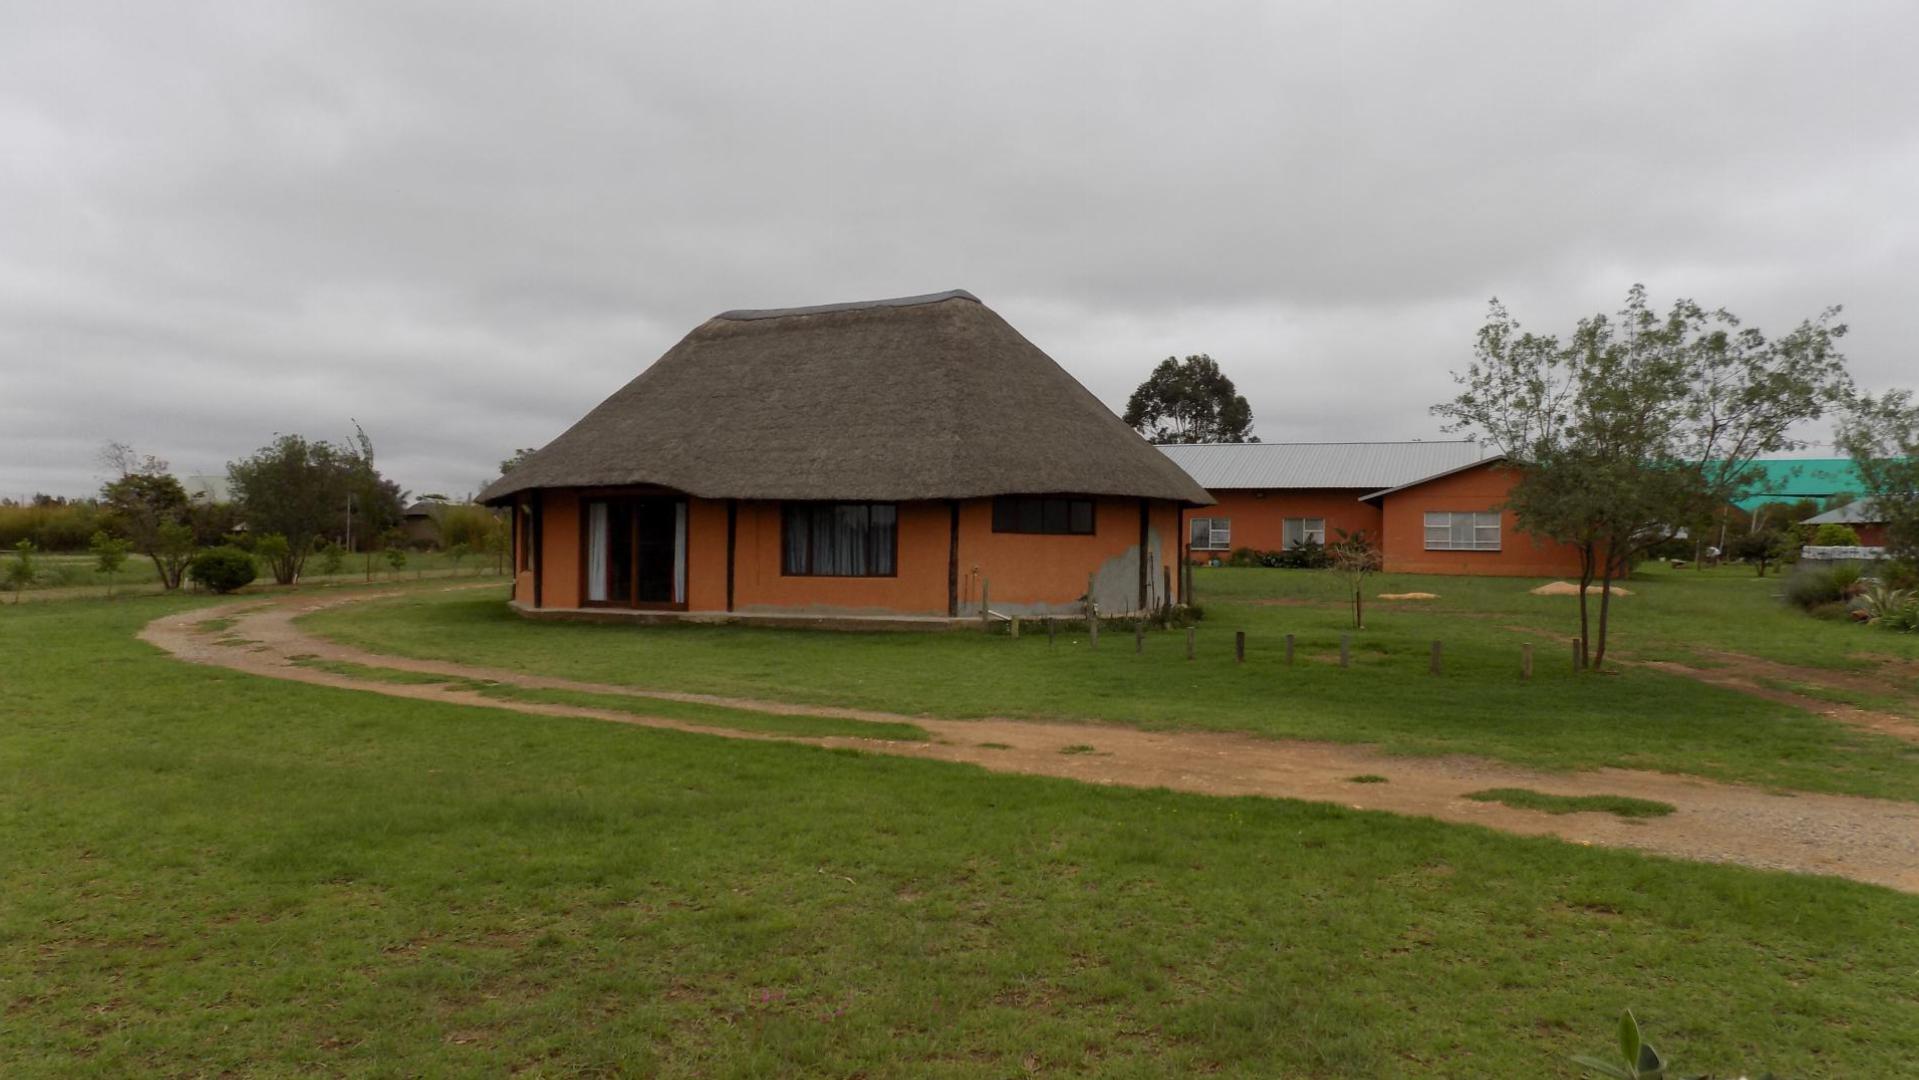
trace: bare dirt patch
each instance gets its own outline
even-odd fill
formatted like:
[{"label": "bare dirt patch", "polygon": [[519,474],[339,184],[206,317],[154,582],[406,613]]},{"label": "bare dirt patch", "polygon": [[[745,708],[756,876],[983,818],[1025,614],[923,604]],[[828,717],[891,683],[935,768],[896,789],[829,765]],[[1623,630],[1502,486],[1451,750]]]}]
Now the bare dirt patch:
[{"label": "bare dirt patch", "polygon": [[[413,699],[557,717],[576,717],[760,741],[788,742],[937,759],[1001,771],[1061,777],[1089,783],[1170,789],[1209,795],[1250,795],[1301,799],[1486,826],[1517,834],[1552,836],[1576,843],[1625,847],[1682,858],[1840,876],[1919,893],[1919,805],[1849,796],[1778,793],[1666,774],[1610,769],[1579,773],[1551,773],[1468,757],[1416,758],[1388,756],[1366,746],[1263,739],[1239,734],[1147,731],[1102,724],[987,719],[960,721],[587,683],[477,666],[378,655],[316,637],[295,626],[294,619],[311,611],[392,593],[363,593],[325,598],[293,597],[272,603],[231,605],[164,617],[146,626],[140,637],[184,660],[274,678]],[[842,736],[806,737],[714,729],[681,720],[593,708],[493,698],[445,684],[406,684],[355,678],[293,663],[296,655],[521,686],[711,704],[777,714],[830,716],[916,724],[934,736],[928,743],[893,742]],[[1676,810],[1666,817],[1628,822],[1606,813],[1550,814],[1471,800],[1469,794],[1500,786],[1573,797],[1613,795],[1670,803]],[[250,649],[221,648],[198,623],[234,619],[224,632],[248,641]],[[1352,783],[1354,775],[1382,777],[1386,782]]]},{"label": "bare dirt patch", "polygon": [[[1578,596],[1582,590],[1577,584],[1565,581],[1555,581],[1530,590],[1531,595],[1546,596]],[[1613,596],[1633,596],[1631,590],[1615,585],[1606,587],[1598,586],[1587,586],[1586,590],[1588,594],[1596,594],[1609,590]]]}]

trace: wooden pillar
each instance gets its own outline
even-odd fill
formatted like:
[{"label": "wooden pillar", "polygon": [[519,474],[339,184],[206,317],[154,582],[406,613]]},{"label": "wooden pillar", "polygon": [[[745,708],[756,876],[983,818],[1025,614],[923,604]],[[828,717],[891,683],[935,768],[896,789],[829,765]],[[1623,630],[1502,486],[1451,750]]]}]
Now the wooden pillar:
[{"label": "wooden pillar", "polygon": [[727,504],[726,573],[726,587],[725,608],[729,613],[735,610],[735,576],[737,540],[738,499],[729,499]]},{"label": "wooden pillar", "polygon": [[529,547],[529,563],[533,576],[533,607],[538,608],[543,607],[543,581],[544,577],[543,556],[543,490],[537,488],[533,491],[530,515],[531,533]]},{"label": "wooden pillar", "polygon": [[949,548],[949,559],[947,580],[948,590],[948,613],[950,618],[957,618],[959,611],[959,550],[960,528],[960,503],[956,500],[949,500],[950,527]]}]

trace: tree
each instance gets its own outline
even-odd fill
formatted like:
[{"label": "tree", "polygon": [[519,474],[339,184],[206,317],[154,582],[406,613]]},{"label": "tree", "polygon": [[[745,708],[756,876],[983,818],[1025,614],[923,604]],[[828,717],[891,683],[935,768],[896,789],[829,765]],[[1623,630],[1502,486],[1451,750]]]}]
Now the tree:
[{"label": "tree", "polygon": [[1765,528],[1746,533],[1732,540],[1728,552],[1732,557],[1755,563],[1758,576],[1764,577],[1769,564],[1785,560],[1798,546],[1798,538],[1795,532],[1787,528]]},{"label": "tree", "polygon": [[1862,395],[1838,427],[1837,445],[1854,461],[1876,515],[1886,522],[1888,554],[1908,567],[1919,567],[1919,405],[1910,391],[1891,391],[1880,396]]},{"label": "tree", "polygon": [[288,583],[297,579],[299,568],[291,566],[291,546],[286,537],[278,533],[269,533],[258,538],[253,544],[253,556],[264,561],[277,582]]},{"label": "tree", "polygon": [[193,530],[184,522],[171,521],[162,524],[156,531],[152,555],[165,589],[179,588],[196,547]]},{"label": "tree", "polygon": [[0,577],[0,582],[15,593],[15,605],[20,603],[22,591],[33,583],[37,573],[34,563],[35,546],[30,540],[22,539],[14,546],[15,558],[8,566],[4,575]]},{"label": "tree", "polygon": [[502,476],[506,475],[522,464],[536,452],[537,448],[518,448],[507,458],[500,462],[499,471]]},{"label": "tree", "polygon": [[[101,498],[107,512],[106,519],[111,530],[127,538],[135,549],[153,560],[164,589],[171,590],[180,587],[184,563],[172,559],[162,552],[178,535],[168,529],[173,526],[184,528],[189,512],[189,497],[178,481],[167,473],[137,472],[123,475],[102,487]],[[162,544],[163,533],[170,543]]]},{"label": "tree", "polygon": [[[1842,359],[1831,344],[1845,329],[1830,323],[1836,308],[1774,343],[1754,331],[1739,331],[1736,318],[1681,299],[1663,317],[1650,307],[1643,286],[1634,285],[1618,315],[1582,318],[1566,341],[1528,332],[1494,299],[1467,372],[1455,376],[1463,392],[1434,409],[1453,431],[1475,432],[1504,453],[1519,475],[1506,500],[1524,532],[1574,546],[1581,559],[1579,605],[1580,641],[1594,643],[1593,668],[1604,663],[1614,578],[1627,573],[1638,556],[1750,481],[1754,458],[1798,445],[1786,434],[1794,425],[1820,415],[1848,392]],[[1600,599],[1596,635],[1589,610],[1588,592],[1597,581]]]},{"label": "tree", "polygon": [[256,535],[279,534],[288,542],[287,554],[273,563],[274,580],[283,585],[296,581],[317,541],[332,531],[359,528],[374,536],[400,521],[402,492],[374,468],[371,442],[357,425],[353,446],[341,446],[284,434],[248,458],[228,465],[228,476],[245,523]]},{"label": "tree", "polygon": [[1382,560],[1379,550],[1363,530],[1347,531],[1341,529],[1337,531],[1337,540],[1326,548],[1333,569],[1347,579],[1351,592],[1354,629],[1363,629],[1363,594],[1365,577],[1381,568]]},{"label": "tree", "polygon": [[130,545],[127,541],[110,537],[105,531],[97,531],[91,536],[90,549],[95,558],[96,571],[107,576],[108,584],[108,596],[112,597],[115,577],[124,565]]},{"label": "tree", "polygon": [[1186,357],[1183,361],[1170,356],[1158,364],[1151,374],[1131,395],[1123,420],[1153,443],[1229,443],[1258,442],[1249,434],[1253,416],[1246,398],[1237,393],[1233,383],[1211,357],[1203,354]]}]

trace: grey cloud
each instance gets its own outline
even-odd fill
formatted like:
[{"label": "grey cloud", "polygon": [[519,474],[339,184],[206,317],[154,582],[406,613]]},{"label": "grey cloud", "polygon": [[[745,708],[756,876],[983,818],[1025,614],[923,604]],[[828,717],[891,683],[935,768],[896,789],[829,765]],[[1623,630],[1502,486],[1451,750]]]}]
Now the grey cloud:
[{"label": "grey cloud", "polygon": [[1775,330],[1844,301],[1857,375],[1874,386],[1911,382],[1919,136],[1907,50],[1919,20],[1910,7],[1724,4],[1556,5],[790,5],[254,4],[214,7],[24,3],[0,16],[0,494],[91,489],[95,445],[124,438],[192,470],[215,469],[284,430],[337,438],[355,416],[373,433],[390,473],[413,490],[470,491],[511,447],[542,443],[716,310],[972,288],[1116,407],[1158,356],[1210,351],[1242,385],[1269,440],[1437,435],[1425,408],[1446,393],[1491,294],[1541,328],[1616,305],[1629,282],[1727,307]]}]

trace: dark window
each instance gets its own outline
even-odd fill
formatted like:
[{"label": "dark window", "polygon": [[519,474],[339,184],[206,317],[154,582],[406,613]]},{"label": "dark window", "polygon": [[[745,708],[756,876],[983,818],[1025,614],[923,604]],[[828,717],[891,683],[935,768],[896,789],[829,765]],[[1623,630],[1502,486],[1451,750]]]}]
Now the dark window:
[{"label": "dark window", "polygon": [[897,512],[894,504],[838,503],[790,503],[783,505],[782,574],[792,576],[894,576],[896,572]]},{"label": "dark window", "polygon": [[1004,533],[1058,534],[1089,535],[1095,532],[1094,500],[1057,497],[1003,496],[995,498],[993,506],[993,531]]}]

